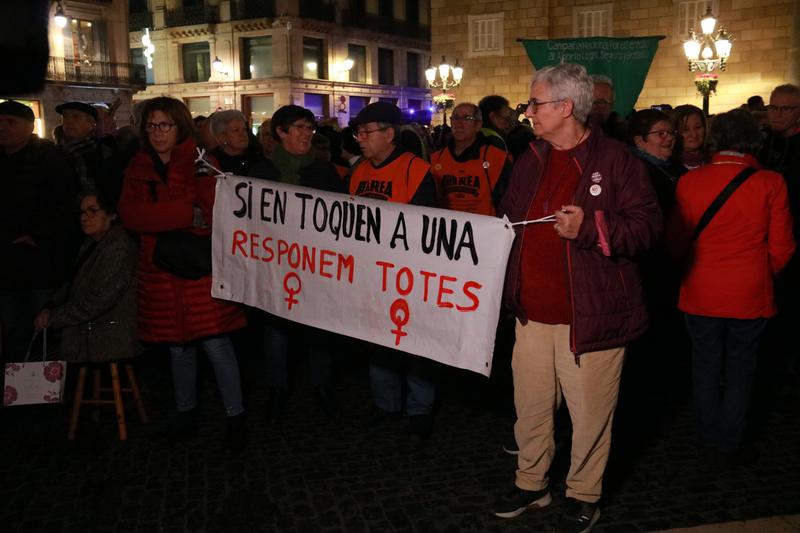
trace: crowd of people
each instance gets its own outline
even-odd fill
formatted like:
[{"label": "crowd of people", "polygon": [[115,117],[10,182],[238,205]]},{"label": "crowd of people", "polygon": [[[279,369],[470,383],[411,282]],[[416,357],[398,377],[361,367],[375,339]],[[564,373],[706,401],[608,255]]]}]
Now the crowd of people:
[{"label": "crowd of people", "polygon": [[[776,316],[766,341],[775,353],[776,403],[798,404],[798,355],[789,335],[797,313],[798,270],[794,242],[800,206],[800,86],[776,86],[766,106],[754,96],[741,108],[710,117],[693,105],[638,110],[624,117],[614,112],[614,86],[611,78],[589,75],[581,65],[561,64],[536,71],[527,104],[513,110],[500,94],[455,106],[450,125],[435,131],[405,121],[396,105],[379,101],[364,107],[345,129],[317,120],[310,110],[294,105],[282,106],[254,132],[239,110],[220,110],[207,117],[192,117],[182,101],[164,96],[136,103],[135,124],[117,130],[107,107],[67,101],[55,108],[63,117],[52,142],[34,135],[32,109],[13,100],[0,103],[0,320],[4,360],[22,355],[33,331],[49,327],[61,331],[61,353],[69,362],[90,363],[137,356],[149,345],[166,345],[171,359],[176,416],[168,431],[171,441],[192,438],[197,426],[197,350],[211,361],[225,414],[229,447],[239,449],[246,438],[245,407],[233,332],[249,326],[262,341],[269,423],[279,424],[287,409],[292,346],[303,346],[319,408],[329,417],[338,417],[331,333],[211,297],[211,267],[201,251],[209,248],[216,178],[196,162],[197,147],[224,172],[388,201],[504,217],[515,223],[553,217],[552,223],[520,224],[507,266],[503,313],[514,321],[511,367],[515,413],[514,444],[505,448],[518,457],[515,480],[490,511],[507,519],[552,503],[549,471],[556,447],[556,413],[564,400],[572,430],[566,504],[555,530],[586,532],[596,523],[624,362],[629,352],[660,359],[691,350],[691,380],[700,442],[709,460],[727,469],[753,459],[743,440],[760,344],[770,319]],[[438,364],[394,349],[369,347],[369,376],[374,404],[374,425],[406,420],[411,439],[422,447],[433,431]],[[188,271],[175,265],[175,253],[197,260]]]}]

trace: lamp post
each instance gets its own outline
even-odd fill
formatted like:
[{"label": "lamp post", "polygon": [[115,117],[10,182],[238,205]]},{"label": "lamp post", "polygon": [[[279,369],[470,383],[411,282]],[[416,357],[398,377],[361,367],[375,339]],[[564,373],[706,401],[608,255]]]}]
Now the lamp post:
[{"label": "lamp post", "polygon": [[452,95],[448,95],[447,91],[455,88],[459,86],[462,80],[463,74],[463,69],[459,64],[457,59],[455,66],[451,67],[447,62],[443,54],[441,63],[436,67],[431,65],[430,61],[425,73],[429,87],[435,89],[440,89],[441,93],[438,98],[434,98],[437,107],[443,111],[443,125],[446,125],[446,115],[447,109],[451,108],[453,103]]},{"label": "lamp post", "polygon": [[690,30],[688,38],[683,44],[684,52],[688,62],[689,72],[697,72],[695,79],[695,85],[703,97],[703,111],[706,116],[709,112],[709,95],[716,92],[718,81],[718,71],[724,71],[732,48],[732,35],[728,33],[721,26],[715,34],[717,20],[713,15],[710,6],[700,22],[701,34],[696,34],[694,29]]}]

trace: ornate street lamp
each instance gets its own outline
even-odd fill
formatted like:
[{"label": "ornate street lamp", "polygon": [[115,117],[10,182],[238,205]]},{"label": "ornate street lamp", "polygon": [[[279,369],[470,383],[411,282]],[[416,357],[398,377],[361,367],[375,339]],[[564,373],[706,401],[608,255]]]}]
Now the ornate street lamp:
[{"label": "ornate street lamp", "polygon": [[433,99],[438,109],[443,111],[443,125],[446,125],[447,110],[453,107],[454,99],[452,94],[446,92],[459,86],[462,80],[463,74],[463,69],[459,64],[457,59],[455,66],[451,67],[447,62],[443,54],[441,62],[438,67],[431,65],[430,60],[428,67],[425,71],[427,81],[430,88],[441,90],[441,94],[434,97]]},{"label": "ornate street lamp", "polygon": [[725,70],[727,61],[730,56],[732,47],[732,35],[726,32],[721,26],[715,34],[717,23],[709,5],[706,13],[700,21],[700,25],[702,33],[698,36],[692,28],[687,39],[683,44],[684,52],[687,59],[690,72],[697,72],[695,79],[695,84],[698,90],[703,96],[703,112],[708,115],[710,94],[716,92],[718,77],[717,72]]},{"label": "ornate street lamp", "polygon": [[57,0],[57,4],[56,9],[54,16],[54,20],[57,26],[61,28],[66,27],[68,20],[65,14],[61,0]]}]

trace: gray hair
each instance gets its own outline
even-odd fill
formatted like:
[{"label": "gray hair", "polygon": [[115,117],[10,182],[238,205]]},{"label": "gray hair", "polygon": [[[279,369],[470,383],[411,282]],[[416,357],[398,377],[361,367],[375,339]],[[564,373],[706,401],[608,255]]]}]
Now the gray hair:
[{"label": "gray hair", "polygon": [[476,120],[482,122],[482,114],[479,106],[473,103],[469,102],[458,103],[453,109],[453,113],[458,108],[464,106],[468,106],[472,107],[472,116],[474,116]]},{"label": "gray hair", "polygon": [[593,105],[593,90],[594,82],[582,65],[568,63],[549,66],[537,71],[533,79],[533,83],[542,82],[549,86],[551,99],[557,99],[570,100],[573,104],[573,116],[579,123],[585,123]]},{"label": "gray hair", "polygon": [[770,98],[778,94],[786,94],[794,96],[796,98],[800,99],[800,89],[797,85],[789,84],[784,84],[778,86],[774,88],[771,94]]},{"label": "gray hair", "polygon": [[210,127],[211,133],[215,136],[221,136],[227,129],[227,125],[234,120],[240,120],[247,126],[247,122],[242,112],[235,110],[225,110],[216,112],[212,115]]},{"label": "gray hair", "polygon": [[593,74],[591,77],[595,85],[598,84],[606,84],[610,86],[613,91],[614,87],[613,80],[609,77],[605,75]]}]

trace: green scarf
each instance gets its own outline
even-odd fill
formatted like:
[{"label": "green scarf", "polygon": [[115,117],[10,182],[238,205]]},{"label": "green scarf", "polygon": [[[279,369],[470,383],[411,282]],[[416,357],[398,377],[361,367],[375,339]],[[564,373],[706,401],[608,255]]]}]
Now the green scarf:
[{"label": "green scarf", "polygon": [[272,161],[279,171],[281,176],[281,182],[294,185],[298,185],[298,172],[302,169],[312,164],[315,160],[315,156],[312,152],[302,155],[295,155],[286,151],[281,144],[277,144],[272,154]]}]

